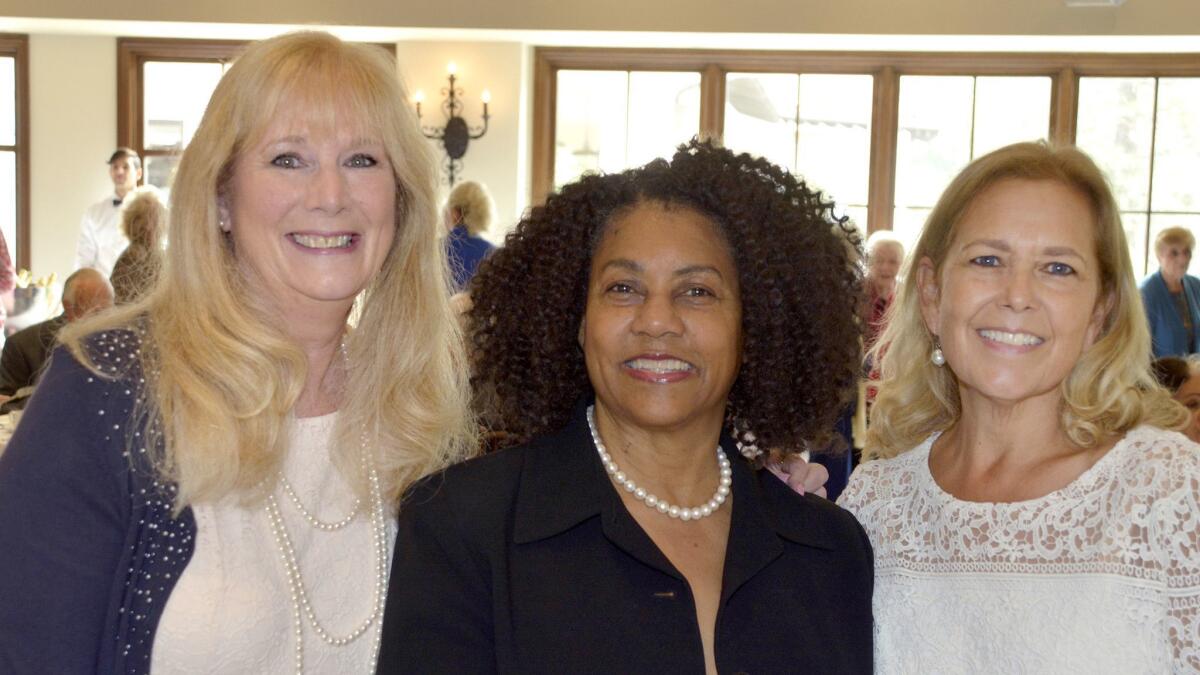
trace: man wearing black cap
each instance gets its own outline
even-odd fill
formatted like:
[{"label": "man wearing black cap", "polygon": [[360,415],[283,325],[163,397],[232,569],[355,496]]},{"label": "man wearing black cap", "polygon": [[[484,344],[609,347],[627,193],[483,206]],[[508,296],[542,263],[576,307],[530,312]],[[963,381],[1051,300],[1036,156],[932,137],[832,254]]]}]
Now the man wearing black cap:
[{"label": "man wearing black cap", "polygon": [[141,160],[135,151],[126,147],[120,147],[113,152],[108,161],[110,177],[114,186],[114,193],[89,207],[83,217],[77,246],[75,269],[90,267],[98,270],[106,277],[110,275],[115,261],[129,244],[120,226],[120,208],[126,196],[132,192],[142,176]]}]

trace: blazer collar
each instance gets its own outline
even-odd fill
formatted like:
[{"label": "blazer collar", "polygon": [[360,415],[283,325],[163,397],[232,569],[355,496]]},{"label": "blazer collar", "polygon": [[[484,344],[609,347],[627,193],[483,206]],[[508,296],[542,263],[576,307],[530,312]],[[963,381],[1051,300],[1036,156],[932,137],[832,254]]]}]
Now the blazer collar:
[{"label": "blazer collar", "polygon": [[[586,422],[586,402],[578,405],[569,423],[561,430],[531,442],[521,473],[514,520],[514,543],[529,543],[559,535],[587,520],[599,516],[604,533],[611,542],[644,563],[682,579],[680,575],[629,514],[599,461]],[[758,471],[738,453],[731,439],[723,435],[720,443],[733,464],[732,513],[723,584],[724,598],[784,552],[781,538],[810,547],[833,549],[837,546],[818,514],[822,509],[802,504],[786,485],[772,475]]]}]

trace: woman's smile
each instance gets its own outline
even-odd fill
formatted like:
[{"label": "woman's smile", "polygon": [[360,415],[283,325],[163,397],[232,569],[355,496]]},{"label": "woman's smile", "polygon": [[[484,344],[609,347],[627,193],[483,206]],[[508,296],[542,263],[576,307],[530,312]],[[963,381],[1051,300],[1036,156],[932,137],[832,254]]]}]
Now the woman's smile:
[{"label": "woman's smile", "polygon": [[693,376],[695,372],[695,366],[688,362],[669,355],[653,354],[655,355],[642,355],[626,361],[621,365],[631,377],[643,381],[658,384],[669,384],[681,381]]}]

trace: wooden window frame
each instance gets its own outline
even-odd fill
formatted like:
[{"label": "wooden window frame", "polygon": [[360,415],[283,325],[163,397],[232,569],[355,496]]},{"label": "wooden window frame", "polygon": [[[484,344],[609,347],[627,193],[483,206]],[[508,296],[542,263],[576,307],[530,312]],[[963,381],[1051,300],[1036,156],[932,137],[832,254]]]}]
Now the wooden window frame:
[{"label": "wooden window frame", "polygon": [[[207,40],[136,38],[118,38],[117,45],[117,136],[118,146],[130,147],[136,151],[145,163],[147,152],[144,146],[144,65],[148,62],[199,62],[224,64],[233,60],[249,42],[234,40]],[[149,151],[149,156],[168,156],[177,151],[165,150]]]},{"label": "wooden window frame", "polygon": [[[147,156],[169,156],[179,151],[173,150],[146,150],[144,146],[144,65],[148,62],[200,62],[225,64],[234,60],[251,41],[239,40],[212,40],[157,38],[132,38],[122,37],[117,40],[117,134],[118,146],[130,147],[139,153],[144,165]],[[395,60],[396,56],[396,43],[371,43],[381,48]]]},{"label": "wooden window frame", "polygon": [[0,146],[1,150],[14,151],[16,156],[16,243],[9,247],[15,268],[29,268],[31,263],[30,153],[29,94],[29,81],[28,36],[23,34],[12,34],[0,33],[0,56],[15,58],[15,127],[16,134],[14,146]]},{"label": "wooden window frame", "polygon": [[894,206],[900,76],[910,75],[1005,76],[1043,76],[1051,78],[1049,137],[1053,142],[1074,143],[1076,133],[1079,77],[1200,77],[1200,54],[1141,54],[958,52],[947,53],[634,49],[539,47],[534,50],[534,97],[532,126],[531,201],[540,205],[553,189],[557,71],[562,70],[690,71],[701,73],[700,137],[722,141],[726,74],[733,72],[853,74],[874,75],[874,85],[869,170],[867,232],[891,228]]}]

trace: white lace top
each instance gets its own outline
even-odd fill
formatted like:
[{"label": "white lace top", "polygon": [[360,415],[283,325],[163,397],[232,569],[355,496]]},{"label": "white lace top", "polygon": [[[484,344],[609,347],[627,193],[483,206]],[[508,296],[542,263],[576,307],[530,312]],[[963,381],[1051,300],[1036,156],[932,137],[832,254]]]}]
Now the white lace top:
[{"label": "white lace top", "polygon": [[[192,506],[197,529],[195,552],[167,601],[152,648],[151,672],[187,674],[295,673],[292,601],[285,571],[264,504],[243,506],[233,497],[220,502]],[[301,574],[319,621],[336,636],[346,635],[370,614],[376,576],[373,566],[371,522],[365,505],[355,520],[338,531],[319,531],[308,523],[284,494],[276,491],[280,512],[294,547]],[[290,445],[283,471],[304,506],[325,521],[337,521],[353,510],[354,493],[333,467],[328,451],[337,413],[290,422]],[[371,652],[377,624],[348,646],[333,647],[322,642],[305,620],[303,640],[305,673],[373,673]],[[395,520],[387,518],[389,543],[394,540]]]},{"label": "white lace top", "polygon": [[934,437],[896,458],[865,463],[856,470],[838,503],[855,514],[869,535],[877,562],[874,604],[876,669],[878,673],[958,674],[963,673],[1200,673],[1200,448],[1179,434],[1143,426],[1131,432],[1074,482],[1041,498],[1013,503],[963,502],[944,492],[932,478],[927,462]]}]

